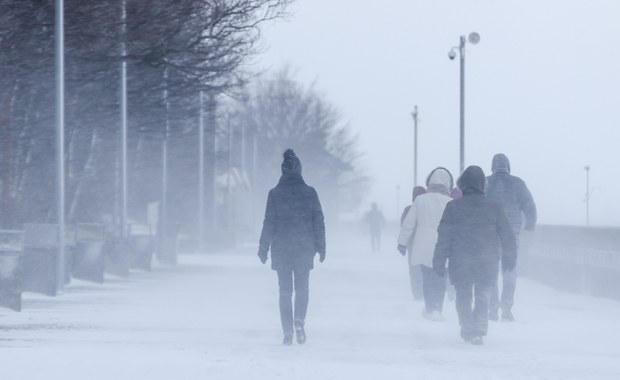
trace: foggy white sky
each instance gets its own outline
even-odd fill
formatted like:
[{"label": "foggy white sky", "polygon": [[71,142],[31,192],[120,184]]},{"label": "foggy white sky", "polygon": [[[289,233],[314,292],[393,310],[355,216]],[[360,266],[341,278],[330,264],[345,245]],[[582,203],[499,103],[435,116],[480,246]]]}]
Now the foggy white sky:
[{"label": "foggy white sky", "polygon": [[[375,181],[368,202],[377,200],[387,217],[394,218],[408,202],[413,181],[413,125],[410,113],[416,103],[420,109],[418,182],[423,183],[428,172],[436,166],[446,166],[457,176],[459,155],[459,70],[458,59],[450,62],[446,53],[458,43],[459,36],[476,30],[481,36],[481,43],[467,48],[466,85],[466,165],[478,164],[489,174],[492,155],[502,151],[510,158],[513,172],[526,181],[537,202],[540,223],[585,224],[585,165],[591,165],[590,180],[592,189],[590,221],[594,225],[620,225],[620,151],[620,0],[507,0],[501,1],[425,0],[389,0],[378,2],[351,0],[298,0],[288,21],[280,22],[264,30],[268,49],[261,58],[260,66],[278,68],[288,63],[298,71],[298,80],[309,83],[316,80],[319,88],[338,107],[360,137],[360,149],[365,152],[364,164]],[[401,189],[397,207],[397,184]]]}]

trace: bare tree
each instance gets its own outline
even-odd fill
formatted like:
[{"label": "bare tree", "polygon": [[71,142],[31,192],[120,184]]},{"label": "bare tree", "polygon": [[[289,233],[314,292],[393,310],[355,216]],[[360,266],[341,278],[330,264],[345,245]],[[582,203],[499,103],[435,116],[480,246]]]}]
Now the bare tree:
[{"label": "bare tree", "polygon": [[361,201],[369,182],[360,165],[356,137],[351,134],[349,126],[345,123],[337,109],[321,94],[312,86],[306,87],[295,80],[289,69],[284,69],[274,73],[259,81],[253,88],[250,99],[242,107],[241,122],[245,123],[258,140],[258,172],[262,173],[255,179],[255,186],[263,193],[275,182],[280,173],[281,154],[288,147],[295,149],[302,160],[304,171],[304,176],[322,192],[322,200],[326,205],[325,210],[334,216],[340,211],[350,211]]}]

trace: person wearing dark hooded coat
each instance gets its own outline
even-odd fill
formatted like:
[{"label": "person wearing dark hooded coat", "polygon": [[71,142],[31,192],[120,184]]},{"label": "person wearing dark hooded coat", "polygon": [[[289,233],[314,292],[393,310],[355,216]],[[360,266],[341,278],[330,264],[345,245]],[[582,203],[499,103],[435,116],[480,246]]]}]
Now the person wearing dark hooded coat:
[{"label": "person wearing dark hooded coat", "polygon": [[484,193],[486,179],[483,170],[477,166],[468,166],[456,183],[463,193],[461,198],[450,201],[446,206],[438,228],[438,238],[433,257],[433,270],[439,275],[445,275],[447,262],[450,280],[456,289],[456,307],[461,328],[460,335],[467,342],[478,345],[482,344],[488,329],[488,306],[490,290],[497,279],[498,269],[501,255],[503,270],[513,270],[516,264],[516,240],[503,208],[497,202],[486,197]]},{"label": "person wearing dark hooded coat", "polygon": [[[510,174],[510,162],[506,155],[499,153],[494,156],[492,162],[492,175],[487,178],[486,196],[498,202],[503,206],[518,243],[522,225],[522,215],[525,215],[525,230],[529,231],[534,230],[536,224],[537,212],[533,198],[524,181],[520,178]],[[497,321],[499,317],[499,310],[501,305],[502,321],[515,321],[512,311],[517,279],[517,269],[510,271],[502,271],[502,293],[500,302],[498,283],[496,282],[491,292],[489,312],[489,319]]]},{"label": "person wearing dark hooded coat", "polygon": [[[263,264],[267,261],[269,249],[271,252],[271,268],[277,272],[279,287],[279,303],[281,322],[284,335],[283,344],[291,346],[294,332],[299,345],[306,342],[305,322],[309,298],[309,274],[314,265],[314,257],[318,252],[320,262],[325,261],[326,249],[324,217],[318,195],[314,188],[306,185],[301,174],[302,169],[301,162],[292,149],[284,151],[284,157],[281,167],[282,175],[276,187],[269,191],[263,227],[259,244],[258,256]],[[293,290],[295,294],[294,309],[292,300]]]}]

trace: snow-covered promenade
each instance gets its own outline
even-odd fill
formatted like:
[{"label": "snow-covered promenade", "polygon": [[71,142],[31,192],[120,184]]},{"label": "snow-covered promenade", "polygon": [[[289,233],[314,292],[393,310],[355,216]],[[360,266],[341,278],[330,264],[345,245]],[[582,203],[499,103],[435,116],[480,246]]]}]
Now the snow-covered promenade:
[{"label": "snow-covered promenade", "polygon": [[385,241],[383,253],[372,256],[359,241],[329,248],[325,264],[317,264],[311,275],[310,309],[306,326],[308,341],[306,346],[282,347],[277,304],[276,274],[260,263],[251,248],[208,255],[181,256],[179,266],[175,268],[157,266],[151,273],[133,272],[129,279],[109,277],[104,285],[75,281],[56,299],[26,293],[22,313],[0,310],[0,376],[3,380],[24,379],[292,379],[494,379],[620,379],[620,302],[563,293],[523,278],[518,284],[514,323],[493,323],[482,347],[465,344],[459,337],[454,303],[446,300],[444,322],[430,322],[421,317],[422,302],[414,302],[409,291],[406,261]]}]

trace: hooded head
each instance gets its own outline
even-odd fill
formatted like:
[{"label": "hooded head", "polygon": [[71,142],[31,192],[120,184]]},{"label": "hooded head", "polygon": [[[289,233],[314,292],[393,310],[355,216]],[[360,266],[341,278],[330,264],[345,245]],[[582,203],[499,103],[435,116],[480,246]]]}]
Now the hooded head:
[{"label": "hooded head", "polygon": [[492,162],[492,171],[494,174],[497,173],[510,173],[510,164],[509,160],[506,155],[502,154],[503,153],[499,153],[494,155]]},{"label": "hooded head", "polygon": [[432,171],[427,178],[426,184],[428,191],[433,192],[440,192],[449,195],[451,190],[453,186],[453,178],[450,172],[446,168],[438,167]]},{"label": "hooded head", "polygon": [[457,185],[464,195],[475,193],[484,194],[486,179],[485,175],[482,169],[478,166],[472,165],[467,168],[460,177],[457,182]]},{"label": "hooded head", "polygon": [[412,203],[417,197],[418,196],[426,193],[426,189],[424,187],[420,186],[416,186],[413,188],[412,195]]},{"label": "hooded head", "polygon": [[302,168],[301,162],[292,149],[287,149],[283,154],[283,161],[281,165],[282,174],[301,174]]}]

